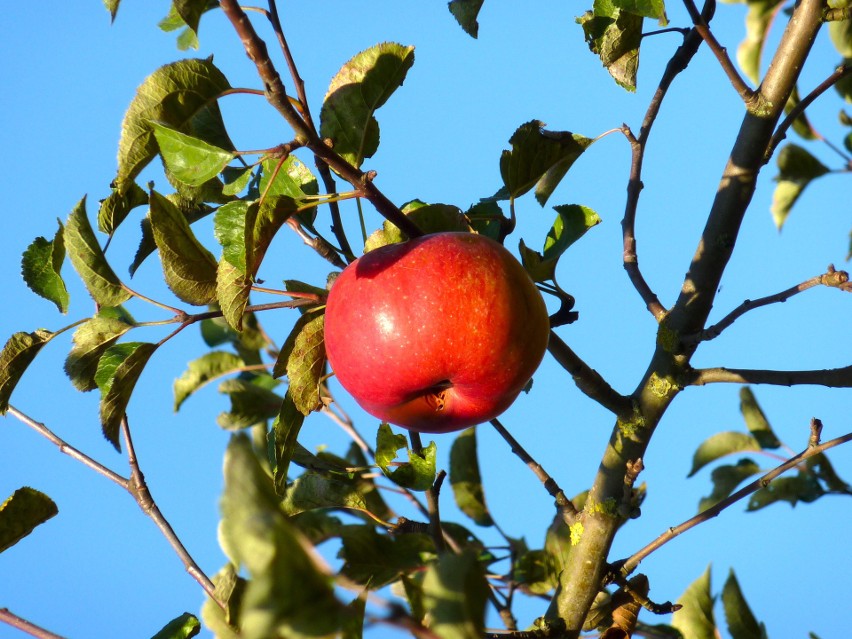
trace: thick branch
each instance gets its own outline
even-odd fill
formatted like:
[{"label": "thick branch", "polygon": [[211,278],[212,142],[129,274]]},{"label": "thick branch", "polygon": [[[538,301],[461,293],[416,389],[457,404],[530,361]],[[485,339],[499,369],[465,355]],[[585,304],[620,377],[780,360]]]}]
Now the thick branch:
[{"label": "thick branch", "polygon": [[810,446],[805,450],[741,489],[690,519],[674,527],[670,528],[656,539],[626,560],[622,565],[621,570],[624,576],[628,575],[637,568],[642,560],[665,544],[686,531],[717,516],[724,510],[745,497],[768,485],[771,481],[787,471],[796,467],[804,461],[829,449],[852,440],[852,432],[821,444]]},{"label": "thick branch", "polygon": [[800,385],[818,385],[834,388],[852,388],[852,365],[841,368],[818,370],[791,370],[787,371],[773,370],[718,368],[692,369],[683,376],[684,385],[703,385],[713,383],[761,384],[789,386]]},{"label": "thick branch", "polygon": [[598,372],[587,365],[555,332],[551,331],[548,347],[549,352],[560,365],[571,374],[578,388],[585,394],[618,416],[632,411],[632,405],[629,399],[615,391]]},{"label": "thick branch", "polygon": [[754,300],[746,300],[740,305],[716,324],[694,335],[684,338],[683,342],[692,344],[702,341],[708,341],[717,337],[740,317],[751,310],[775,303],[783,303],[793,296],[815,286],[822,285],[852,292],[849,286],[849,277],[846,271],[836,271],[831,264],[824,274],[811,278],[797,285],[775,294]]},{"label": "thick branch", "polygon": [[256,66],[260,77],[264,84],[267,99],[293,129],[297,140],[301,142],[330,167],[354,187],[360,190],[380,213],[410,237],[417,237],[423,234],[418,227],[371,182],[375,174],[364,172],[345,161],[326,144],[300,115],[290,102],[281,78],[270,59],[265,43],[257,33],[237,0],[220,0],[220,6],[232,24],[240,38],[248,56]]}]

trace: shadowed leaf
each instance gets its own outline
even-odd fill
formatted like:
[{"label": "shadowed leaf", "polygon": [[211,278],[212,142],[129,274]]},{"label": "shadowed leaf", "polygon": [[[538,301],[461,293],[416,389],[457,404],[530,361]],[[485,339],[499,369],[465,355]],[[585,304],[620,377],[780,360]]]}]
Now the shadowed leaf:
[{"label": "shadowed leaf", "polygon": [[449,479],[458,508],[480,526],[492,526],[493,522],[486,504],[478,462],[476,432],[474,428],[469,428],[458,435],[452,445],[450,453],[450,464]]},{"label": "shadowed leaf", "polygon": [[91,227],[86,213],[85,196],[75,207],[67,220],[64,234],[65,244],[71,262],[93,299],[101,306],[118,306],[129,299],[131,295],[122,288],[121,282],[108,263]]},{"label": "shadowed leaf", "polygon": [[0,505],[0,552],[3,552],[31,533],[36,527],[56,515],[58,511],[56,504],[44,493],[29,487],[23,487],[18,489]]},{"label": "shadowed leaf", "polygon": [[43,329],[38,329],[32,333],[18,332],[12,335],[7,341],[0,353],[0,415],[4,415],[9,407],[9,401],[13,391],[21,377],[44,345],[54,337],[54,333]]},{"label": "shadowed leaf", "polygon": [[761,468],[751,459],[741,459],[734,465],[722,465],[714,468],[711,474],[711,480],[713,484],[713,490],[710,496],[701,499],[697,512],[702,512],[731,495],[736,488],[746,479],[761,472]]},{"label": "shadowed leaf", "polygon": [[172,0],[172,4],[168,15],[157,25],[164,31],[169,32],[184,28],[178,37],[177,43],[180,50],[186,50],[190,48],[198,49],[199,45],[198,38],[199,21],[203,13],[219,6],[218,0]]},{"label": "shadowed leaf", "polygon": [[130,182],[122,192],[114,188],[108,197],[101,201],[98,213],[98,227],[101,232],[112,235],[114,231],[124,220],[132,209],[148,203],[148,193],[134,182]]},{"label": "shadowed leaf", "polygon": [[273,418],[278,414],[283,398],[264,386],[270,378],[264,376],[250,381],[243,379],[229,379],[222,382],[218,388],[219,392],[229,396],[231,403],[230,411],[221,413],[217,418],[218,426],[228,430],[237,430],[249,427]]},{"label": "shadowed leaf", "polygon": [[310,471],[303,474],[288,487],[285,498],[282,502],[282,508],[289,515],[294,515],[299,513],[316,509],[344,509],[368,512],[366,497],[350,483],[330,478]]},{"label": "shadowed leaf", "polygon": [[[799,116],[794,119],[792,125],[793,130],[802,138],[808,140],[812,140],[817,139],[818,135],[810,123],[804,111]],[[785,115],[789,115],[790,111],[800,103],[800,98],[798,90],[798,86],[795,86],[785,106],[784,111]]]},{"label": "shadowed leaf", "polygon": [[95,378],[98,367],[98,363],[104,352],[114,344],[123,335],[134,326],[123,317],[114,315],[101,308],[98,315],[87,321],[76,330],[72,338],[74,344],[65,361],[64,370],[77,390],[88,392],[98,387]]},{"label": "shadowed leaf", "polygon": [[581,25],[585,35],[585,39],[591,51],[599,56],[603,65],[618,84],[630,92],[636,91],[636,83],[639,61],[639,48],[641,44],[643,17],[620,9],[610,0],[595,0],[592,10],[577,18],[576,21]]},{"label": "shadowed leaf", "polygon": [[722,590],[721,598],[729,631],[733,639],[768,639],[764,625],[757,621],[747,603],[732,568]]},{"label": "shadowed leaf", "polygon": [[737,49],[737,60],[746,77],[756,84],[760,83],[760,73],[761,61],[764,44],[774,17],[778,9],[784,4],[782,0],[756,0],[746,2],[748,9],[745,22],[746,28],[746,36]]},{"label": "shadowed leaf", "polygon": [[60,273],[65,257],[63,225],[59,221],[59,227],[52,240],[41,237],[36,238],[23,253],[21,269],[23,279],[29,288],[38,295],[54,303],[59,311],[64,314],[68,311],[69,295]]},{"label": "shadowed leaf", "polygon": [[359,584],[368,585],[372,589],[378,589],[397,580],[400,576],[421,570],[426,556],[434,555],[434,543],[426,533],[409,533],[393,536],[377,533],[373,525],[350,525],[344,527],[341,532],[342,548],[339,555],[344,562],[340,573]]},{"label": "shadowed leaf", "polygon": [[188,363],[188,367],[173,384],[174,402],[174,410],[178,411],[185,400],[211,380],[232,372],[238,371],[245,363],[238,355],[225,351],[212,351]]},{"label": "shadowed leaf", "polygon": [[563,205],[554,207],[558,215],[545,240],[543,254],[545,260],[557,260],[567,249],[590,229],[602,221],[598,214],[591,208],[575,204]]},{"label": "shadowed leaf", "polygon": [[740,409],[748,429],[763,449],[776,449],[780,447],[781,443],[774,433],[765,415],[759,405],[753,393],[749,387],[743,387],[740,391]]},{"label": "shadowed leaf", "polygon": [[304,420],[304,416],[297,408],[288,389],[285,395],[278,414],[273,422],[272,431],[275,464],[273,476],[275,490],[277,494],[283,497],[286,493],[289,467],[297,446],[297,438]]},{"label": "shadowed leaf", "polygon": [[811,503],[826,493],[813,473],[806,471],[802,471],[794,475],[776,478],[767,486],[755,492],[751,497],[746,510],[755,511],[780,501],[787,502],[793,507],[799,502]]},{"label": "shadowed leaf", "polygon": [[384,43],[372,47],[358,54],[348,61],[333,78],[324,100],[320,115],[320,133],[323,138],[330,138],[333,142],[335,151],[355,167],[360,167],[364,159],[372,156],[379,146],[379,127],[374,114],[403,82],[414,61],[414,47],[392,43]]},{"label": "shadowed leaf", "polygon": [[751,435],[735,431],[728,431],[714,434],[703,442],[696,451],[693,458],[693,464],[688,476],[692,476],[699,470],[708,464],[724,456],[745,451],[758,451],[762,449],[757,439]]},{"label": "shadowed leaf", "polygon": [[[406,436],[399,434],[394,434],[388,424],[382,422],[377,433],[376,462],[387,477],[397,485],[417,491],[424,491],[431,487],[436,475],[436,446],[434,442],[423,448],[420,455],[408,449]],[[405,448],[408,452],[408,462],[393,467],[397,451]]]},{"label": "shadowed leaf", "polygon": [[777,183],[773,196],[771,207],[771,212],[776,225],[779,230],[783,227],[792,207],[807,185],[814,179],[828,173],[830,170],[803,148],[794,144],[788,144],[781,149],[777,159],[779,174],[774,179]]},{"label": "shadowed leaf", "polygon": [[440,555],[437,561],[429,566],[423,582],[423,603],[426,615],[429,619],[429,629],[442,639],[478,639],[483,636],[484,627],[485,607],[488,595],[488,587],[482,567],[478,562],[476,553],[466,550],[459,554],[447,553]]},{"label": "shadowed leaf", "polygon": [[477,19],[480,10],[483,4],[484,0],[451,0],[448,4],[448,8],[458,23],[467,34],[474,38],[478,38],[478,31],[479,25]]},{"label": "shadowed leaf", "polygon": [[137,342],[128,342],[110,346],[101,357],[98,363],[95,379],[101,394],[100,405],[100,417],[104,436],[120,452],[119,428],[135,386],[150,357],[157,348],[157,344]]},{"label": "shadowed leaf", "polygon": [[691,639],[718,639],[716,625],[713,613],[714,599],[711,595],[710,574],[710,567],[701,576],[689,586],[676,602],[684,606],[679,610],[673,613],[671,625],[682,633],[684,637]]},{"label": "shadowed leaf", "polygon": [[175,295],[184,302],[196,305],[204,305],[216,300],[217,270],[217,262],[211,253],[201,245],[193,233],[186,219],[172,202],[153,190],[150,194],[150,204],[149,217],[155,243],[159,251],[166,283]]}]

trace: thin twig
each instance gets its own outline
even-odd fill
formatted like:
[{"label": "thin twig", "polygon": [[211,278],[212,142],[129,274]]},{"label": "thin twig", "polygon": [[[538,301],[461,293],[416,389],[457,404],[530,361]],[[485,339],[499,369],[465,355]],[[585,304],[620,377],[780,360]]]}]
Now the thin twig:
[{"label": "thin twig", "polygon": [[64,639],[63,637],[34,624],[14,614],[7,608],[0,608],[0,622],[3,622],[38,639]]},{"label": "thin twig", "polygon": [[556,507],[566,525],[572,525],[578,513],[576,507],[553,478],[523,447],[502,424],[496,417],[490,422],[497,432],[509,445],[513,453],[521,459],[533,472],[550,495],[554,498]]},{"label": "thin twig", "polygon": [[685,337],[682,343],[692,345],[704,341],[708,341],[716,338],[727,328],[748,311],[771,304],[785,302],[791,297],[818,285],[822,285],[852,292],[848,285],[849,281],[848,272],[835,270],[833,265],[829,265],[826,273],[811,278],[797,285],[775,294],[767,296],[754,300],[746,300],[716,324],[698,333]]},{"label": "thin twig", "polygon": [[[440,487],[446,473],[442,471],[443,475],[439,473],[434,483],[430,488],[426,490],[427,506],[429,519],[429,529],[437,551],[442,552],[446,550],[446,542],[440,519],[439,502]],[[409,437],[413,454],[421,455],[423,450],[422,441],[418,432],[413,431],[409,431]]]},{"label": "thin twig", "polygon": [[743,100],[747,106],[752,106],[756,98],[756,92],[749,87],[728,55],[726,50],[718,41],[710,30],[708,22],[699,12],[693,0],[683,0],[692,20],[696,30],[708,46],[719,62],[734,88]]},{"label": "thin twig", "polygon": [[852,432],[816,446],[810,446],[800,453],[714,505],[675,527],[669,529],[652,542],[624,561],[621,567],[621,573],[626,576],[636,569],[641,561],[659,548],[684,532],[719,515],[723,511],[738,501],[762,488],[766,487],[770,482],[788,470],[796,467],[803,461],[836,446],[852,441]]},{"label": "thin twig", "polygon": [[618,416],[629,413],[633,410],[629,398],[625,397],[614,390],[598,372],[587,365],[555,332],[551,331],[548,346],[548,350],[554,358],[565,370],[571,374],[577,387],[585,394]]},{"label": "thin twig", "polygon": [[852,388],[852,365],[840,368],[812,370],[786,370],[737,369],[720,367],[715,368],[693,369],[687,372],[679,382],[684,385],[698,386],[713,383],[764,384],[785,386],[804,385],[819,385],[832,388]]},{"label": "thin twig", "polygon": [[806,96],[793,108],[790,111],[785,118],[777,128],[771,139],[764,157],[764,164],[769,161],[780,142],[785,139],[788,129],[792,126],[794,122],[805,110],[812,103],[827,90],[852,72],[852,62],[847,62],[843,65],[838,66],[832,74],[821,83]]}]

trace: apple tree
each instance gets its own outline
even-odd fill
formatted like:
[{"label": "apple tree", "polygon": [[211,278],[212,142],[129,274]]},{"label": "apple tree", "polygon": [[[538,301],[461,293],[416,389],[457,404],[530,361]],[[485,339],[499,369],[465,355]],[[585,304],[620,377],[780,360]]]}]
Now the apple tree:
[{"label": "apple tree", "polygon": [[[205,597],[204,605],[167,623],[156,637],[359,637],[386,629],[426,638],[717,637],[723,623],[734,639],[768,636],[732,569],[721,590],[697,573],[683,594],[650,589],[661,577],[639,563],[745,499],[750,512],[852,494],[825,452],[852,439],[847,423],[805,422],[798,440],[784,443],[758,399],[762,386],[831,388],[832,401],[848,405],[852,376],[848,340],[850,276],[834,265],[780,290],[763,290],[759,272],[747,279],[751,298],[728,307],[719,298],[746,219],[767,214],[779,230],[801,206],[804,189],[836,189],[837,210],[849,211],[840,194],[852,169],[852,117],[840,107],[840,136],[824,135],[809,117],[815,105],[852,103],[852,18],[846,1],[745,1],[745,30],[733,58],[713,26],[733,5],[594,0],[564,34],[580,40],[608,80],[610,93],[646,99],[640,117],[583,135],[567,118],[551,123],[521,114],[507,132],[493,132],[495,188],[463,202],[399,194],[383,177],[381,146],[380,111],[417,70],[414,45],[385,41],[352,53],[331,78],[302,77],[303,58],[317,53],[291,46],[294,35],[318,26],[294,24],[274,0],[249,9],[232,0],[174,0],[159,27],[175,33],[181,52],[198,47],[210,20],[225,23],[229,37],[215,46],[246,53],[256,87],[234,86],[215,58],[183,54],[143,78],[121,122],[117,173],[105,176],[98,199],[70,193],[68,217],[24,248],[20,271],[27,286],[65,315],[71,308],[69,272],[85,287],[89,309],[61,328],[19,327],[0,352],[0,411],[128,492],[157,526]],[[191,333],[202,337],[205,350],[173,369],[174,409],[183,413],[215,382],[224,408],[217,425],[227,431],[219,540],[227,562],[201,567],[150,491],[132,436],[145,428],[146,404],[138,389],[150,366]],[[661,249],[652,259],[680,276],[655,282],[638,260],[639,229],[663,245],[672,219],[644,226],[644,192],[667,174],[676,181],[690,169],[653,151],[654,134],[666,117],[667,100],[699,55],[713,61],[717,92],[737,107],[719,128],[730,142],[715,189],[677,214],[701,219],[685,265]],[[746,314],[776,312],[775,328],[786,321],[776,305],[820,287],[842,303],[841,335],[787,334],[788,340],[835,340],[841,366],[749,368],[726,362],[705,367],[707,349]],[[712,487],[693,515],[674,525],[643,505],[656,486],[644,481],[649,454],[659,460],[657,427],[680,405],[718,385],[737,385],[744,427],[704,437],[691,454],[690,475],[709,470]],[[621,218],[620,245],[594,258],[618,267],[639,310],[628,321],[652,326],[645,343],[620,351],[631,381],[584,358],[575,336],[614,339],[582,324],[595,301],[577,295],[579,275],[565,266],[602,223]],[[98,398],[91,422],[127,461],[125,474],[112,471],[16,401],[14,391],[43,350],[66,348],[64,371],[75,390]],[[414,277],[406,272],[374,298],[355,290],[329,325],[339,356],[340,382],[327,358],[325,312],[336,283],[392,271],[423,235],[449,234],[503,245],[514,254],[507,275],[482,274],[447,252]],[[22,485],[0,507],[0,550],[6,551],[58,513],[53,499],[35,488]],[[546,525],[533,533],[499,517],[489,480],[504,474],[547,497]],[[608,429],[596,448],[579,448],[570,436],[538,438],[536,421],[547,419],[574,430],[591,428],[572,419],[571,400],[594,403]],[[225,104],[237,98],[260,101],[279,121],[260,148],[244,148]],[[621,189],[619,212],[576,201],[566,184],[585,163]],[[469,425],[450,404],[462,377],[483,373],[479,349],[489,351],[495,364],[468,389],[478,401],[497,387],[498,398]],[[488,29],[488,2],[452,0],[445,26],[473,37]],[[382,405],[383,391],[439,371],[404,397],[434,412],[427,419],[411,418],[410,406]],[[819,43],[832,47],[840,65],[823,69],[820,82],[800,86],[801,74]],[[849,260],[848,220],[819,222],[845,249],[825,248],[825,263]],[[485,428],[515,457],[513,465],[491,466],[480,445]],[[364,326],[371,322],[390,332],[405,361],[389,361]],[[640,65],[651,49],[662,59],[648,93],[637,91]],[[0,620],[36,637],[59,636],[3,607]],[[324,447],[313,440],[316,423],[332,424],[343,437]],[[629,532],[639,518],[653,520],[658,537],[637,541]],[[388,317],[400,309],[426,319],[400,331]],[[488,278],[515,293],[512,304],[497,305]],[[342,373],[344,363],[368,351],[369,370]],[[157,268],[152,290],[139,290],[133,275]],[[345,380],[369,376],[370,398],[361,397]],[[548,204],[556,213],[545,226],[524,226]],[[714,105],[696,102],[694,119],[715,121]],[[441,140],[441,153],[465,153],[464,140]],[[772,192],[768,213],[751,205],[760,189]],[[428,315],[415,305],[414,291],[441,310]],[[306,86],[329,82],[322,101],[312,100]],[[123,253],[117,236],[133,234],[135,248]],[[113,20],[122,18],[118,0],[104,0]],[[71,390],[49,389],[52,401],[66,402]],[[557,450],[562,464],[541,463],[548,450]],[[630,553],[615,554],[616,539],[629,539]],[[841,608],[846,597],[837,591],[824,605]],[[526,340],[537,345],[518,354],[506,350]],[[586,263],[582,279],[595,280],[597,266]],[[511,340],[497,339],[502,325],[512,325]],[[596,149],[618,143],[605,161]],[[298,246],[280,255],[283,236]],[[589,463],[586,477],[567,471]],[[688,150],[702,154],[700,135]],[[368,413],[354,407],[345,385]],[[454,370],[440,368],[450,352]],[[512,383],[491,383],[503,372]],[[420,347],[437,334],[442,343]]]}]

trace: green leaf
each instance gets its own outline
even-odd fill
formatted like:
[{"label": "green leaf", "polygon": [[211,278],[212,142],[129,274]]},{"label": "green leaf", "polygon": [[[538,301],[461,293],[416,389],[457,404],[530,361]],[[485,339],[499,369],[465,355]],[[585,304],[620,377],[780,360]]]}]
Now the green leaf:
[{"label": "green leaf", "polygon": [[479,25],[477,19],[480,10],[483,4],[484,0],[451,0],[448,4],[448,8],[458,23],[467,34],[474,38],[478,38],[478,31]]},{"label": "green leaf", "polygon": [[[236,575],[236,567],[229,562],[213,578],[215,601],[208,596],[202,607],[201,614],[205,627],[215,634],[216,639],[239,639],[239,613],[246,587],[248,581]],[[225,603],[224,609],[219,602]]]},{"label": "green leaf", "polygon": [[102,0],[105,7],[109,12],[111,17],[111,21],[114,21],[120,4],[120,0]]},{"label": "green leaf", "polygon": [[767,486],[755,492],[750,498],[747,509],[749,511],[755,511],[780,501],[788,502],[793,508],[800,501],[807,503],[814,501],[825,494],[825,490],[820,485],[815,475],[808,471],[801,471],[795,475],[786,477],[781,477],[774,480]]},{"label": "green leaf", "polygon": [[135,386],[150,357],[157,348],[157,344],[138,342],[128,342],[110,346],[103,354],[98,363],[95,379],[101,394],[100,405],[100,416],[104,437],[120,452],[119,428]]},{"label": "green leaf", "polygon": [[245,379],[229,379],[222,382],[218,388],[219,392],[229,396],[231,403],[230,411],[221,413],[217,418],[218,426],[228,430],[237,430],[249,427],[273,418],[278,414],[283,398],[262,385],[263,378],[255,378],[252,382]]},{"label": "green leaf", "polygon": [[67,219],[64,234],[65,245],[71,262],[93,299],[101,306],[118,306],[130,298],[130,293],[123,289],[121,282],[108,263],[102,249],[97,240],[88,219],[85,206],[85,196],[75,207]]},{"label": "green leaf", "polygon": [[[382,422],[377,433],[376,462],[386,476],[397,485],[417,491],[424,491],[431,487],[436,475],[436,446],[433,441],[418,454],[408,448],[406,436],[399,434],[394,434],[388,424]],[[408,463],[403,463],[392,469],[392,465],[397,457],[396,453],[403,448],[408,451]]]},{"label": "green leaf", "polygon": [[757,0],[747,1],[748,12],[745,19],[746,31],[746,36],[737,49],[737,60],[746,77],[756,84],[760,83],[760,71],[763,48],[770,27],[778,9],[783,5],[783,0]]},{"label": "green leaf", "polygon": [[173,203],[155,191],[151,191],[149,217],[155,242],[159,251],[166,283],[177,297],[188,304],[205,305],[216,300],[217,272],[217,262],[211,253],[201,245],[193,233],[187,220]]},{"label": "green leaf", "polygon": [[557,260],[545,260],[542,254],[527,247],[521,239],[518,246],[522,264],[534,282],[543,282],[554,279]]},{"label": "green leaf", "polygon": [[22,376],[43,346],[53,338],[55,334],[44,329],[38,329],[32,333],[22,332],[17,332],[9,338],[0,353],[0,415],[5,415],[9,407],[9,401],[13,391]]},{"label": "green leaf", "polygon": [[201,624],[195,616],[189,613],[184,613],[167,624],[151,639],[189,639],[198,635],[201,630]]},{"label": "green leaf", "polygon": [[478,639],[483,635],[484,627],[485,606],[488,598],[488,587],[482,567],[479,563],[475,552],[466,549],[460,554],[443,553],[428,569],[423,582],[423,604],[429,621],[429,629],[441,639]]},{"label": "green leaf", "polygon": [[286,195],[269,195],[260,202],[256,217],[253,221],[253,233],[248,234],[251,240],[250,258],[247,261],[249,275],[256,276],[268,248],[278,231],[287,220],[296,213],[299,207],[298,201]]},{"label": "green leaf", "polygon": [[54,303],[59,311],[63,314],[67,313],[69,302],[69,295],[60,273],[65,257],[63,225],[59,221],[59,228],[51,241],[43,237],[37,237],[23,253],[21,270],[23,278],[29,288],[38,295]]},{"label": "green leaf", "polygon": [[350,483],[331,478],[308,470],[303,474],[288,487],[285,498],[282,502],[282,508],[289,516],[316,509],[335,509],[354,510],[362,512],[369,512],[366,496]]},{"label": "green leaf", "polygon": [[291,395],[296,407],[304,416],[321,407],[320,384],[325,368],[324,325],[324,313],[305,313],[299,317],[281,349],[272,373],[276,377],[286,374],[289,381]]},{"label": "green leaf", "polygon": [[554,207],[558,215],[552,227],[548,233],[544,245],[543,256],[544,260],[557,260],[567,249],[590,229],[602,221],[598,214],[590,208],[575,204],[563,205]]},{"label": "green leaf", "polygon": [[711,595],[710,578],[710,568],[708,567],[704,573],[686,589],[677,602],[684,607],[673,613],[671,625],[682,633],[684,637],[691,639],[714,639],[718,638],[713,612],[714,599]]},{"label": "green leaf", "polygon": [[569,132],[554,132],[545,130],[542,122],[533,120],[520,126],[509,139],[512,149],[503,151],[500,161],[501,176],[510,196],[516,199],[536,186],[536,198],[543,207],[553,191],[575,161],[594,140]]},{"label": "green leaf", "polygon": [[202,140],[183,133],[161,123],[153,121],[150,123],[162,157],[166,167],[174,178],[188,185],[198,187],[217,176],[236,156],[236,154],[207,143]]},{"label": "green leaf", "polygon": [[519,556],[513,567],[514,580],[520,585],[523,591],[536,595],[545,595],[553,591],[558,586],[558,572],[555,567],[553,555],[545,550],[531,550]]},{"label": "green leaf", "polygon": [[[813,140],[818,139],[818,135],[810,123],[805,112],[803,112],[793,120],[792,127],[795,132],[804,139],[809,140]],[[798,86],[794,86],[793,90],[784,108],[784,112],[788,115],[800,102],[800,98],[798,90]]]},{"label": "green leaf", "polygon": [[128,109],[123,121],[118,156],[119,166],[114,188],[124,193],[146,165],[158,154],[158,148],[150,122],[155,121],[224,149],[232,149],[233,145],[228,138],[217,102],[218,97],[225,91],[231,88],[226,78],[210,59],[184,59],[161,67],[148,77],[139,88]]},{"label": "green leaf", "polygon": [[178,49],[183,50],[190,48],[198,49],[199,45],[198,38],[198,28],[201,15],[205,12],[219,6],[218,0],[173,0],[169,13],[158,25],[163,31],[168,32],[183,28],[184,29],[178,37]]},{"label": "green leaf", "polygon": [[[402,212],[425,234],[444,232],[471,232],[471,225],[459,208],[451,205],[441,204],[426,204],[419,201],[409,203],[402,207]],[[382,228],[372,233],[365,242],[364,252],[368,252],[385,245],[402,242],[409,238],[398,227],[386,219]]]},{"label": "green leaf", "polygon": [[267,639],[278,636],[296,637],[328,635],[339,629],[342,615],[342,605],[334,595],[331,577],[310,548],[310,544],[288,520],[281,509],[269,477],[260,466],[249,439],[244,436],[235,436],[227,448],[224,465],[225,487],[221,504],[222,513],[221,536],[228,554],[247,569],[250,578],[245,589],[240,610],[240,636],[244,639]]},{"label": "green leaf", "polygon": [[56,504],[44,493],[29,487],[22,487],[17,490],[0,505],[0,552],[3,552],[31,533],[36,527],[56,515],[58,511]]},{"label": "green leaf", "polygon": [[828,458],[824,453],[820,453],[809,458],[806,463],[807,468],[825,485],[828,491],[844,494],[852,494],[852,487],[840,478],[834,469]]},{"label": "green leaf", "polygon": [[780,174],[773,179],[778,183],[773,194],[773,200],[770,209],[777,228],[782,229],[792,207],[806,186],[814,179],[828,173],[830,170],[803,148],[794,144],[788,144],[782,148],[778,156],[777,161]]},{"label": "green leaf", "polygon": [[[852,18],[840,21],[833,21],[829,23],[828,28],[830,39],[841,56],[845,58],[852,58]],[[836,3],[831,6],[840,6]],[[847,1],[844,6],[849,6]]]},{"label": "green leaf", "polygon": [[101,201],[98,213],[98,227],[101,232],[111,235],[125,219],[132,209],[148,203],[148,193],[134,182],[129,182],[123,191],[113,189],[108,197]]},{"label": "green leaf", "polygon": [[346,606],[344,617],[342,625],[341,639],[362,639],[363,635],[366,605],[367,599],[366,595],[362,594],[357,597]]},{"label": "green leaf", "polygon": [[765,415],[757,402],[753,393],[749,387],[746,386],[740,389],[740,409],[748,429],[763,449],[778,449],[782,444],[773,431]]},{"label": "green leaf", "polygon": [[297,438],[304,421],[304,415],[297,409],[289,390],[285,395],[278,414],[273,422],[272,431],[274,458],[275,462],[273,475],[275,490],[278,495],[282,496],[286,495],[289,466],[297,446]]},{"label": "green leaf", "polygon": [[487,507],[478,462],[476,432],[474,428],[469,428],[460,433],[454,441],[450,453],[450,462],[449,480],[452,487],[456,503],[460,510],[480,526],[492,526],[493,522]]},{"label": "green leaf", "polygon": [[120,337],[133,328],[133,324],[120,317],[115,317],[102,308],[97,315],[84,323],[75,331],[72,340],[74,344],[64,363],[64,370],[77,390],[87,392],[98,388],[95,378],[100,358]]},{"label": "green leaf", "polygon": [[722,465],[714,468],[711,474],[711,480],[713,484],[713,490],[710,496],[701,499],[697,512],[702,512],[731,495],[740,483],[746,479],[761,472],[760,468],[752,459],[741,459],[734,465]]},{"label": "green leaf", "polygon": [[236,196],[246,188],[254,174],[255,166],[249,166],[247,167],[225,167],[222,172],[223,186],[223,194],[227,196]]},{"label": "green leaf", "polygon": [[341,531],[342,546],[339,556],[344,562],[340,573],[358,584],[368,585],[372,590],[381,588],[397,580],[402,576],[422,569],[425,558],[434,555],[434,544],[428,534],[418,533],[409,533],[393,536],[377,533],[373,525],[346,525]]},{"label": "green leaf", "polygon": [[665,12],[665,5],[663,0],[613,0],[612,4],[624,11],[644,17],[658,20],[659,24],[663,27],[669,23]]},{"label": "green leaf", "polygon": [[586,41],[591,51],[601,58],[602,63],[616,82],[625,89],[632,92],[636,90],[636,82],[639,63],[639,49],[642,39],[643,18],[635,14],[619,9],[612,0],[595,0],[592,11],[588,11],[575,20],[582,26]]},{"label": "green leaf", "polygon": [[721,597],[725,613],[728,628],[732,639],[768,639],[764,625],[757,621],[747,603],[732,568],[722,590]]},{"label": "green leaf", "polygon": [[252,283],[251,278],[224,258],[218,263],[217,274],[217,285],[216,292],[218,304],[228,325],[238,332],[243,331],[243,322],[250,295]]},{"label": "green leaf", "polygon": [[214,235],[216,239],[223,248],[223,258],[243,273],[247,273],[247,256],[252,254],[253,232],[246,233],[246,228],[253,230],[258,210],[258,203],[242,200],[237,200],[220,206],[214,217]]},{"label": "green leaf", "polygon": [[754,436],[736,431],[728,431],[715,434],[703,441],[694,454],[692,468],[688,476],[692,476],[699,470],[708,464],[724,456],[745,451],[758,451],[762,450],[759,442]]},{"label": "green leaf", "polygon": [[185,400],[203,386],[212,380],[230,373],[236,372],[246,364],[238,355],[225,351],[212,351],[188,363],[188,367],[173,384],[174,402],[174,410],[177,412]]},{"label": "green leaf", "polygon": [[360,167],[364,159],[372,156],[379,146],[379,127],[374,114],[403,82],[414,61],[414,47],[393,43],[383,43],[372,47],[358,54],[348,61],[333,78],[324,100],[320,114],[320,136],[333,140],[334,151],[355,167]]}]

